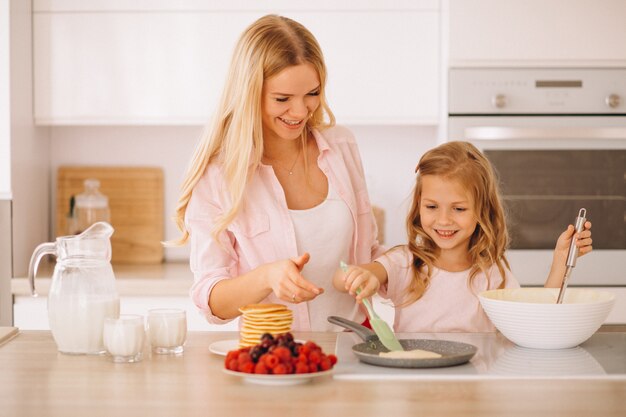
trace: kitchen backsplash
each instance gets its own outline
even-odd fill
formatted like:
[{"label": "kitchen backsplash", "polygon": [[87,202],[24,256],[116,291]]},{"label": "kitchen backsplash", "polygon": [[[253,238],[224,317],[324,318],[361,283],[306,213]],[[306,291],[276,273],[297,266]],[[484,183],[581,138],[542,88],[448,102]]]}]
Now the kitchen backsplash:
[{"label": "kitchen backsplash", "polygon": [[[56,184],[58,167],[64,165],[104,165],[153,166],[162,167],[164,174],[165,240],[177,238],[179,234],[173,219],[180,185],[195,145],[202,131],[201,127],[174,127],[170,126],[130,127],[85,126],[81,127],[50,127],[51,150],[50,159],[52,176],[50,184]],[[349,126],[355,135],[359,145],[372,203],[385,211],[385,244],[389,247],[406,241],[404,225],[406,211],[414,180],[414,168],[423,152],[437,145],[437,128],[414,126]],[[166,248],[165,259],[170,261],[188,258],[188,246],[181,248]],[[55,189],[52,189],[51,201],[56,201]],[[51,218],[56,216],[53,204]]]}]

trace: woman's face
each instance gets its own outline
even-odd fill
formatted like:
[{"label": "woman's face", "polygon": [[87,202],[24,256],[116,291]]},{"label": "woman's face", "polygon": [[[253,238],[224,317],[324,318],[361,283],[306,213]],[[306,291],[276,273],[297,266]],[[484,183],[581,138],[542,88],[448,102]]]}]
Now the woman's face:
[{"label": "woman's face", "polygon": [[291,140],[299,137],[305,126],[310,114],[318,108],[320,101],[319,95],[320,91],[320,83],[317,71],[311,64],[302,64],[287,68],[272,77],[265,80],[263,85],[262,100],[262,117],[264,138],[272,140],[281,139]]},{"label": "woman's face", "polygon": [[477,225],[477,219],[472,199],[459,182],[436,175],[426,175],[421,178],[422,184],[422,190],[420,204],[420,215],[422,228],[442,251],[458,251],[459,256],[466,254],[469,247],[469,241]]}]

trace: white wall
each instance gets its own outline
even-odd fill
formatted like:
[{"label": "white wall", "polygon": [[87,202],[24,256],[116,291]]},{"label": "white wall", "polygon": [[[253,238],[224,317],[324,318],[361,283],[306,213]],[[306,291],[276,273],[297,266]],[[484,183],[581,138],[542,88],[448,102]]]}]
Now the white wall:
[{"label": "white wall", "polygon": [[9,70],[10,66],[10,40],[9,36],[10,20],[10,15],[9,0],[0,0],[0,199],[9,199],[11,188],[11,182],[10,139],[10,74]]},{"label": "white wall", "polygon": [[[51,127],[50,161],[52,186],[51,202],[56,201],[56,172],[60,165],[84,164],[103,165],[159,166],[164,169],[165,204],[165,240],[178,237],[177,228],[172,220],[183,175],[197,140],[202,131],[201,127],[127,127]],[[424,151],[436,145],[437,130],[433,127],[404,126],[400,127],[351,126],[357,138],[362,156],[372,203],[386,210],[386,245],[394,245],[405,241],[404,223],[407,200],[413,185],[415,167],[419,158]],[[187,259],[188,248],[166,248],[166,260]],[[52,220],[56,217],[55,204],[51,204]],[[56,232],[51,229],[51,237]]]},{"label": "white wall", "polygon": [[10,95],[11,117],[10,122],[11,168],[11,189],[13,200],[13,234],[12,239],[14,276],[26,276],[30,257],[35,247],[39,244],[48,240],[49,221],[49,140],[47,134],[48,128],[34,128],[32,113],[32,34],[31,1],[10,0]]}]

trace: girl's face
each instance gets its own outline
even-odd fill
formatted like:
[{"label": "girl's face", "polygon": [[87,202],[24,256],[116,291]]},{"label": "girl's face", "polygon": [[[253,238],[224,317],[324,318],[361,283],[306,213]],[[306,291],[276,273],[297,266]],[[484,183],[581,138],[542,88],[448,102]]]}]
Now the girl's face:
[{"label": "girl's face", "polygon": [[319,106],[320,81],[316,70],[311,64],[303,64],[289,67],[274,76],[265,80],[263,85],[262,100],[262,110],[263,132],[265,138],[270,140],[283,139],[289,140],[298,138],[302,132],[311,113],[315,111]]},{"label": "girl's face", "polygon": [[469,195],[459,182],[436,175],[426,175],[421,178],[422,184],[422,192],[419,210],[423,229],[443,252],[449,251],[451,255],[466,256],[469,248],[469,241],[477,225],[477,217],[473,209],[474,203]]}]

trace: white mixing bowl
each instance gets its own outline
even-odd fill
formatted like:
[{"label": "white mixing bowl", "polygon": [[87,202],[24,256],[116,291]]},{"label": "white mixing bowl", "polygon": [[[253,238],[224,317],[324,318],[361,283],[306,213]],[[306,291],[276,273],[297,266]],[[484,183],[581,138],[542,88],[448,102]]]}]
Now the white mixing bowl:
[{"label": "white mixing bowl", "polygon": [[611,292],[579,288],[567,288],[562,304],[556,304],[559,288],[521,288],[519,289],[505,289],[485,291],[479,294],[479,300],[487,315],[499,331],[507,338],[516,344],[523,347],[545,349],[558,349],[575,347],[587,340],[604,323],[614,304],[615,296]]}]

